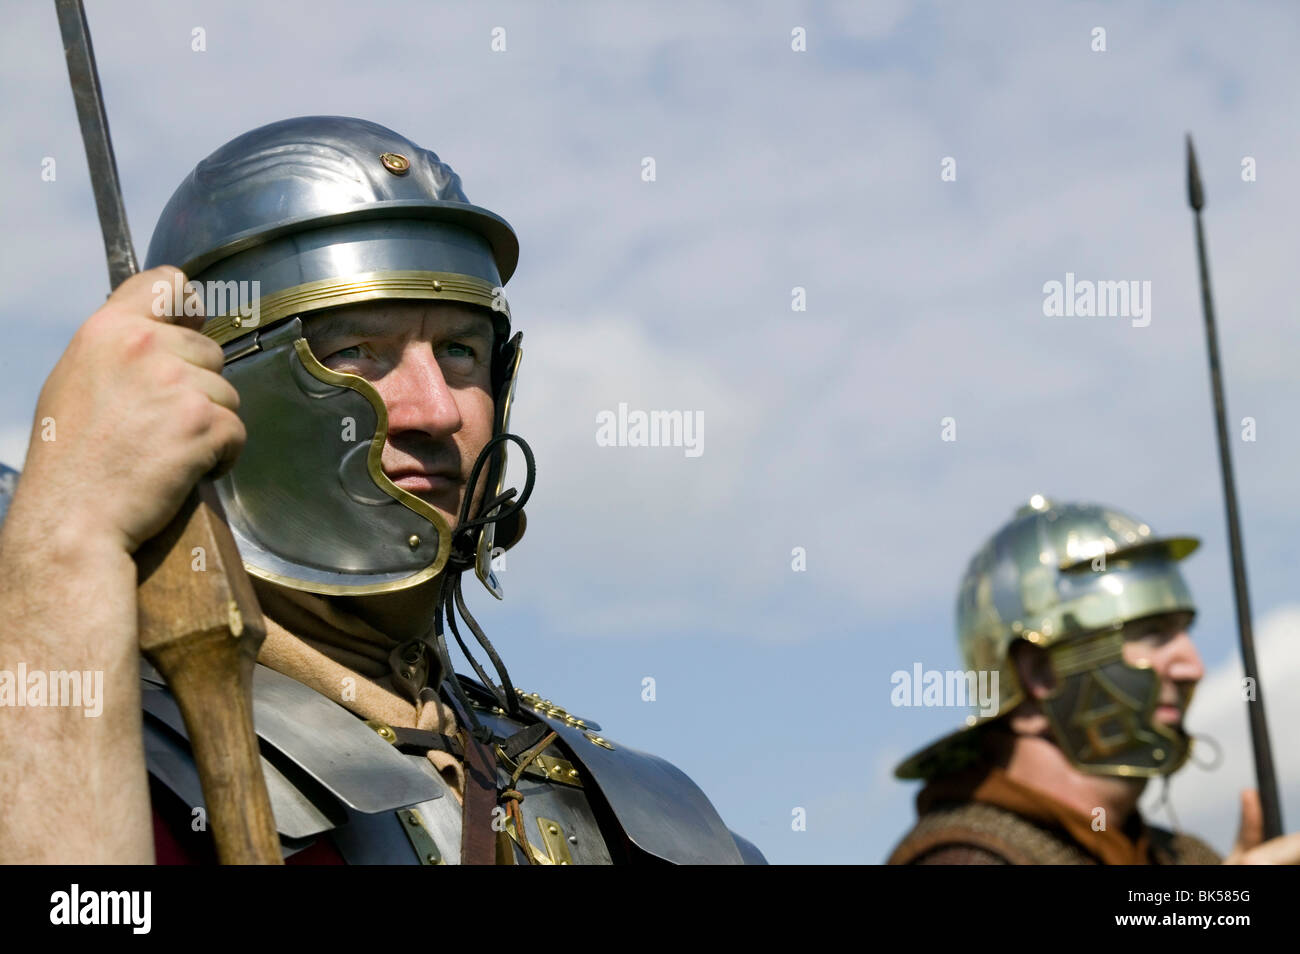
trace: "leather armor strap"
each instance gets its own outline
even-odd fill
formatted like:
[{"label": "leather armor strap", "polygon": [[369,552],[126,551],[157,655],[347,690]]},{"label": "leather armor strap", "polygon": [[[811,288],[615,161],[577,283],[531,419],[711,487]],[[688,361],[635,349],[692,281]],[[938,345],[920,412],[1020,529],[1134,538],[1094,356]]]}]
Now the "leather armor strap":
[{"label": "leather armor strap", "polygon": [[550,730],[548,726],[540,722],[528,726],[511,736],[501,744],[501,749],[504,755],[512,762],[516,762],[522,754],[537,744]]},{"label": "leather armor strap", "polygon": [[466,729],[466,779],[463,800],[462,827],[462,864],[482,864],[491,865],[496,863],[496,834],[491,825],[494,809],[497,804],[496,769],[493,754],[487,746],[477,740]]},{"label": "leather armor strap", "polygon": [[474,724],[454,692],[448,691],[445,697],[454,710],[460,725],[465,753],[465,786],[462,802],[461,865],[496,865],[497,845],[496,833],[492,826],[493,811],[497,806],[498,796],[496,762],[494,754],[488,746],[473,736],[471,728]]},{"label": "leather armor strap", "polygon": [[462,744],[459,739],[426,730],[389,726],[395,737],[395,746],[404,753],[422,755],[431,750],[447,752],[463,762],[465,757]]}]

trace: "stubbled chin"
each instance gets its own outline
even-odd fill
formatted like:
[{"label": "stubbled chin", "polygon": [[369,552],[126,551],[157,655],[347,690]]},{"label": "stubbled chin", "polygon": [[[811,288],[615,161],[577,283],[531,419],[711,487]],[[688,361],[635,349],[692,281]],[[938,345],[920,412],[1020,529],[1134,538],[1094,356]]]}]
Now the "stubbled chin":
[{"label": "stubbled chin", "polygon": [[415,496],[438,512],[451,528],[454,529],[458,521],[461,493],[416,493]]}]

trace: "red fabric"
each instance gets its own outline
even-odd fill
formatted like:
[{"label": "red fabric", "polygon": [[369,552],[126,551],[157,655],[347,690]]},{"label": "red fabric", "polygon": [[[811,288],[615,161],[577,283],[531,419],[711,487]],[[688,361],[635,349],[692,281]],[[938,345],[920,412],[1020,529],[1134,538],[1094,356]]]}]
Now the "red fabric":
[{"label": "red fabric", "polygon": [[286,865],[343,865],[347,863],[328,837],[321,837],[310,846],[284,859]]},{"label": "red fabric", "polygon": [[155,806],[153,810],[153,828],[156,864],[161,865],[187,865],[200,863],[194,856],[186,853]]},{"label": "red fabric", "polygon": [[[153,810],[153,824],[156,865],[194,865],[215,863],[210,837],[205,833],[194,832],[195,838],[186,840],[193,843],[187,846],[176,835],[172,827],[155,806]],[[286,858],[285,865],[306,865],[347,864],[328,837],[321,837],[308,847]]]}]

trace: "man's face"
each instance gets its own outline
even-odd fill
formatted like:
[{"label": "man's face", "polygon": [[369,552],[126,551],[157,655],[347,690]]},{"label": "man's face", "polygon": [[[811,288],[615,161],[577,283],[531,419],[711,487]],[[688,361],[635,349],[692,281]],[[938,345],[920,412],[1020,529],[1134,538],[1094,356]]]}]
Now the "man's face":
[{"label": "man's face", "polygon": [[1204,675],[1204,666],[1188,632],[1192,619],[1191,613],[1178,612],[1149,617],[1129,624],[1125,627],[1124,659],[1131,664],[1143,662],[1152,666],[1159,680],[1160,688],[1154,719],[1157,723],[1172,725],[1180,725],[1194,687]]},{"label": "man's face", "polygon": [[[469,306],[448,302],[395,301],[357,304],[334,309],[304,321],[305,334],[314,356],[330,369],[363,377],[375,387],[387,407],[388,433],[381,460],[382,470],[398,486],[435,507],[454,529],[471,470],[493,431],[494,403],[491,386],[493,323],[485,313]],[[474,515],[486,489],[486,465],[470,513]]]}]

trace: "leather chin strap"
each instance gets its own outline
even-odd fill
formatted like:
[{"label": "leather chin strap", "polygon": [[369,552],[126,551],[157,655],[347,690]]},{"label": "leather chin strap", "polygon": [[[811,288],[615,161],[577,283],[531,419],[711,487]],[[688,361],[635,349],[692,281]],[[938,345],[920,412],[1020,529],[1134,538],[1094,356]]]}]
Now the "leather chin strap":
[{"label": "leather chin strap", "polygon": [[[442,579],[434,616],[434,648],[447,674],[453,672],[443,630],[443,617],[445,611],[447,623],[463,654],[470,663],[479,679],[495,696],[499,705],[513,717],[520,718],[522,714],[517,694],[504,664],[492,644],[465,605],[461,585],[463,571],[473,568],[478,528],[489,523],[495,523],[521,511],[531,495],[535,480],[535,462],[533,453],[527,443],[517,435],[502,433],[489,440],[480,453],[470,476],[457,527],[452,536],[450,557]],[[482,515],[472,520],[467,519],[480,474],[485,464],[499,447],[503,450],[507,440],[518,444],[525,458],[526,478],[522,495],[503,510],[499,509],[514,497],[517,491],[513,488],[484,503],[481,509]],[[456,623],[457,611],[489,657],[502,684],[496,685],[468,649]],[[480,729],[458,681],[453,679],[451,685],[470,714],[476,733]]]},{"label": "leather chin strap", "polygon": [[[461,587],[462,574],[474,566],[477,531],[484,525],[507,519],[520,512],[531,495],[535,479],[535,461],[530,446],[520,437],[505,432],[492,438],[483,448],[472,470],[451,544],[451,552],[439,586],[432,626],[423,634],[400,645],[389,655],[395,683],[415,701],[437,691],[432,687],[440,685],[461,726],[465,774],[462,819],[462,864],[496,864],[499,838],[492,824],[498,797],[496,758],[491,748],[492,732],[480,723],[451,663],[444,632],[444,617],[461,650],[483,685],[491,691],[502,709],[521,721],[531,721],[522,711],[506,666],[466,606]],[[524,489],[518,500],[511,502],[518,491],[511,489],[482,504],[481,515],[470,521],[468,514],[484,466],[506,441],[517,442],[524,455],[527,473]],[[496,685],[470,652],[456,622],[457,611],[489,657],[502,684]]]},{"label": "leather chin strap", "polygon": [[[459,646],[480,681],[492,692],[501,708],[518,719],[523,714],[506,667],[490,641],[466,606],[462,589],[462,574],[474,566],[478,530],[485,525],[511,519],[521,512],[531,494],[535,480],[535,460],[529,444],[516,435],[504,433],[490,439],[480,453],[471,472],[456,528],[452,535],[450,554],[441,578],[434,608],[433,622],[426,632],[403,643],[394,649],[389,658],[393,681],[413,702],[427,686],[448,685],[470,717],[468,723],[479,735],[483,735],[468,698],[452,675],[455,671],[450,659],[444,632],[444,618]],[[501,510],[518,492],[511,489],[484,503],[479,517],[469,520],[468,514],[483,467],[506,441],[516,442],[523,452],[527,471],[524,489],[518,500]],[[490,659],[501,682],[500,686],[494,683],[468,648],[456,620],[458,612]]]}]

